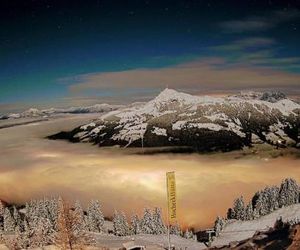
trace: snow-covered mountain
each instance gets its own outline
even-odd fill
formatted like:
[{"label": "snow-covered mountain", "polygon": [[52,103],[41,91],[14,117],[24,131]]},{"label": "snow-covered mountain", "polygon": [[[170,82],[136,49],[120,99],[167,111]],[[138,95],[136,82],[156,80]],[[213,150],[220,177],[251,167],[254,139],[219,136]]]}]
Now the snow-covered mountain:
[{"label": "snow-covered mountain", "polygon": [[36,108],[31,108],[21,113],[11,113],[6,115],[0,116],[0,119],[12,119],[23,118],[28,117],[26,118],[43,117],[48,117],[52,115],[59,114],[70,114],[91,113],[100,113],[112,111],[120,108],[124,106],[120,105],[111,105],[107,104],[103,103],[105,104],[96,104],[91,106],[83,107],[72,107],[63,109],[61,108],[53,108],[40,110]]},{"label": "snow-covered mountain", "polygon": [[246,145],[257,143],[284,144],[294,146],[299,145],[300,105],[281,94],[273,93],[244,94],[220,98],[205,96],[195,96],[169,89],[165,89],[154,99],[144,104],[122,108],[105,114],[98,119],[88,124],[83,125],[70,132],[60,133],[49,138],[67,138],[73,141],[91,142],[101,146],[118,145],[127,147],[177,146],[186,146],[198,151],[214,151],[219,150],[226,151],[241,148]]}]

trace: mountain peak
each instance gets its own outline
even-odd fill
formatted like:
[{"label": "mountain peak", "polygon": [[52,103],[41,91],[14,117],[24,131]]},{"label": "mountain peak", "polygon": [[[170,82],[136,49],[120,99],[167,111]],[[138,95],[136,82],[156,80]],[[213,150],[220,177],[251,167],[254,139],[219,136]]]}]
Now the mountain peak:
[{"label": "mountain peak", "polygon": [[195,98],[196,97],[185,93],[179,92],[173,89],[166,88],[161,92],[160,92],[158,96],[154,99],[157,101],[162,101],[179,100],[186,100]]},{"label": "mountain peak", "polygon": [[161,96],[162,97],[169,97],[177,94],[181,92],[179,92],[173,89],[171,89],[167,87],[168,88],[166,88],[162,91],[161,91],[157,97]]}]

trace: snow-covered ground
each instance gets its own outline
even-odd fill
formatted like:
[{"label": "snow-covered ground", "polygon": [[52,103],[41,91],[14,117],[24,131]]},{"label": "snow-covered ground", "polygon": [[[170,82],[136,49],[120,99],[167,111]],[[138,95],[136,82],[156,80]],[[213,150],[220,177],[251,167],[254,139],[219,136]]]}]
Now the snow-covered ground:
[{"label": "snow-covered ground", "polygon": [[258,219],[250,221],[235,221],[227,224],[224,229],[212,244],[214,246],[219,246],[226,245],[234,241],[240,241],[252,237],[256,231],[262,231],[267,230],[271,227],[273,227],[275,222],[278,218],[282,217],[283,221],[288,221],[296,218],[300,218],[300,204],[296,204],[290,206],[279,209],[268,215],[263,216]]},{"label": "snow-covered ground", "polygon": [[[95,234],[94,237],[96,241],[96,246],[101,247],[107,247],[110,249],[118,249],[124,246],[123,244],[127,245],[146,246],[146,249],[164,249],[168,247],[168,241],[166,235],[138,235],[122,237],[119,237],[112,235]],[[193,240],[189,240],[175,235],[171,235],[171,245],[178,249],[194,250],[199,249],[199,250],[208,248],[204,244],[197,242]]]}]

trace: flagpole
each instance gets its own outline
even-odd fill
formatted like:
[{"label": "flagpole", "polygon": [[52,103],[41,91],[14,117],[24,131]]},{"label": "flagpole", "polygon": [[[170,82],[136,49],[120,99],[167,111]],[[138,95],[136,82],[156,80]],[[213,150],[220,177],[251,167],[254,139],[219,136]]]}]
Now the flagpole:
[{"label": "flagpole", "polygon": [[167,214],[168,230],[168,250],[171,250],[170,234],[170,224],[169,213],[170,215],[169,206],[169,198],[168,185],[168,181],[167,172],[166,174],[166,182],[167,198]]}]

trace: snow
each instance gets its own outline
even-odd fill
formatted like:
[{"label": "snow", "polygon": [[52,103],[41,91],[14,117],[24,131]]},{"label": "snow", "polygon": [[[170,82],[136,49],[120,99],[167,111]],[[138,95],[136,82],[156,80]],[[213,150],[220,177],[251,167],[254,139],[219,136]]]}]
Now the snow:
[{"label": "snow", "polygon": [[[239,117],[232,117],[230,109],[237,110],[241,109],[241,112],[248,112],[248,119],[256,119],[251,112],[252,108],[263,115],[268,115],[273,116],[275,111],[280,112],[285,116],[291,115],[295,109],[300,109],[300,105],[288,99],[282,99],[276,102],[270,102],[260,99],[263,93],[251,92],[243,93],[240,95],[223,98],[219,98],[207,96],[195,96],[188,94],[179,92],[175,90],[166,88],[156,97],[148,102],[135,105],[131,105],[106,113],[100,117],[101,123],[110,122],[115,124],[114,129],[117,131],[112,135],[111,139],[116,141],[120,140],[124,140],[128,142],[127,146],[133,142],[142,138],[146,131],[148,122],[152,119],[165,116],[173,122],[172,129],[177,130],[193,128],[206,129],[213,131],[231,131],[240,137],[244,138],[243,125]],[[291,144],[295,143],[288,136],[284,134],[283,125],[278,123],[267,137],[271,141],[277,140],[281,138]],[[151,132],[158,135],[167,136],[166,127],[162,126],[154,128]],[[102,129],[93,129],[92,137],[98,133],[103,133]],[[89,125],[83,125],[81,129],[87,129]],[[180,117],[180,120],[174,121],[174,117]],[[166,125],[168,123],[168,119],[166,119]]]},{"label": "snow", "polygon": [[172,129],[175,130],[180,130],[185,126],[186,122],[187,121],[177,121],[176,123],[172,124]]},{"label": "snow", "polygon": [[101,125],[97,127],[90,131],[91,134],[95,134],[99,133],[102,129],[106,127],[107,126]]},{"label": "snow", "polygon": [[[146,249],[151,249],[155,250],[166,249],[168,245],[167,235],[156,235],[142,234],[130,236],[118,237],[113,235],[93,234],[93,235],[96,240],[98,246],[108,247],[111,249],[120,249],[122,246],[130,244],[146,246]],[[175,235],[171,235],[171,245],[175,246],[177,250],[178,249],[194,250],[199,249],[199,250],[208,248],[204,244],[191,240],[186,239]]]},{"label": "snow", "polygon": [[273,143],[275,143],[281,138],[272,132],[269,133],[265,133],[265,135],[266,139],[272,142]]},{"label": "snow", "polygon": [[219,120],[227,120],[229,119],[227,115],[223,113],[214,113],[214,114],[207,116],[209,115],[203,116],[205,117],[214,122],[214,121]]},{"label": "snow", "polygon": [[7,115],[8,118],[15,119],[27,117],[48,117],[52,115],[59,114],[73,114],[94,113],[101,113],[119,109],[125,106],[121,105],[112,105],[104,103],[105,104],[97,104],[90,106],[68,107],[70,108],[55,108],[43,109],[31,108],[20,113],[11,113]]},{"label": "snow", "polygon": [[80,127],[82,130],[86,130],[90,127],[94,127],[97,125],[93,122],[90,123],[85,125],[84,125]]},{"label": "snow", "polygon": [[223,129],[224,127],[217,124],[211,123],[189,123],[187,127],[190,128],[197,128],[201,129],[202,128],[211,130],[215,131],[219,131]]},{"label": "snow", "polygon": [[131,143],[136,140],[143,138],[145,131],[146,131],[147,123],[143,123],[131,126],[130,125],[132,124],[125,124],[125,125],[122,130],[119,131],[119,133],[114,134],[112,138],[114,140],[124,140],[129,142],[130,143]]},{"label": "snow", "polygon": [[152,133],[157,135],[166,136],[167,136],[167,132],[165,128],[153,127]]},{"label": "snow", "polygon": [[252,237],[257,230],[262,231],[267,230],[271,227],[273,227],[275,222],[278,218],[282,217],[283,221],[288,221],[296,218],[300,218],[300,204],[295,204],[290,206],[284,207],[275,211],[270,214],[263,216],[258,219],[250,221],[236,221],[230,222],[226,224],[224,229],[212,244],[214,246],[220,246],[228,244],[234,241],[240,241]]},{"label": "snow", "polygon": [[264,142],[259,138],[259,136],[253,133],[251,135],[251,142],[255,144],[259,144]]},{"label": "snow", "polygon": [[[234,132],[236,134],[241,137],[245,137],[246,136],[244,132],[241,132],[241,130],[242,128],[234,123],[230,122],[224,122],[227,124],[228,128],[226,128],[226,130]],[[240,122],[238,118],[236,122],[240,124]]]}]

